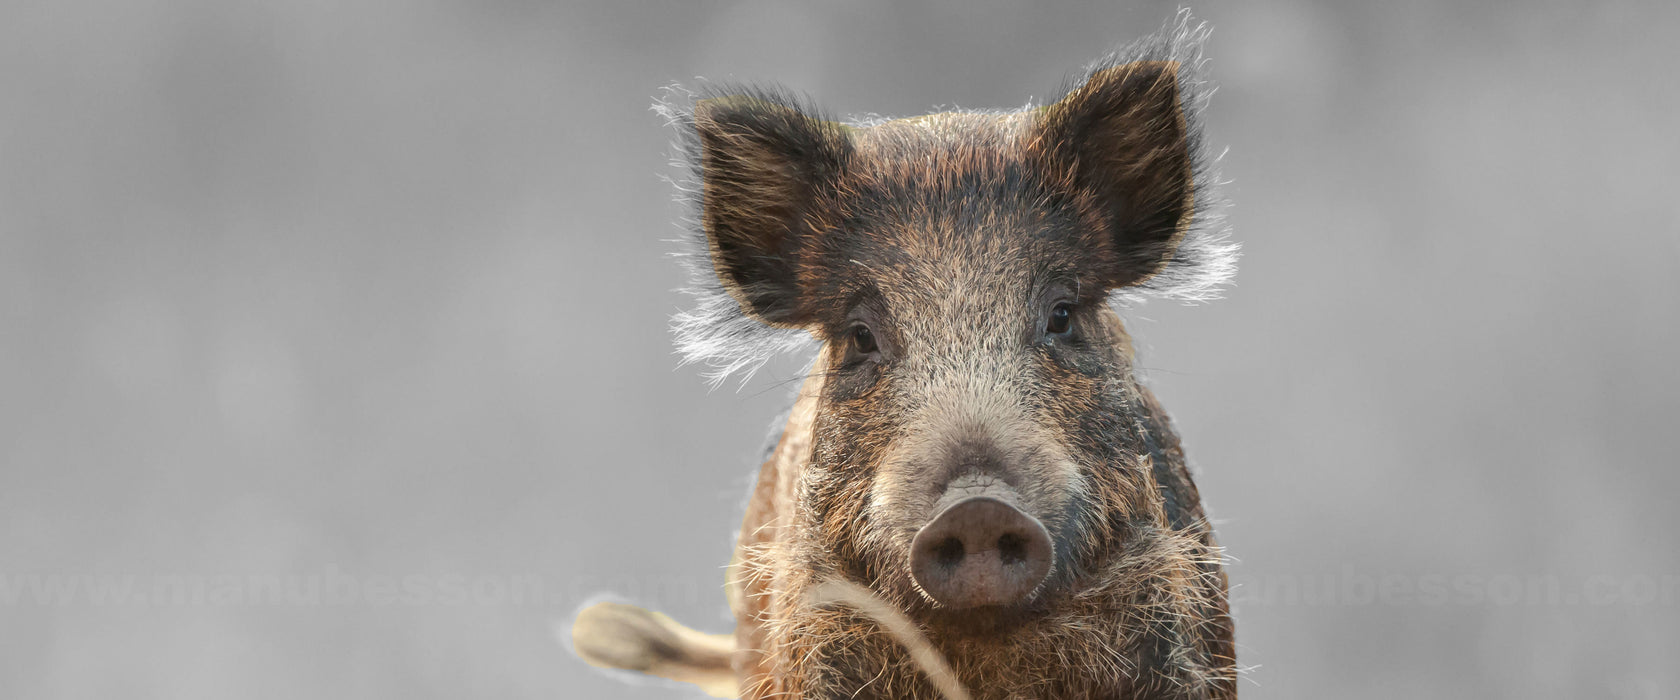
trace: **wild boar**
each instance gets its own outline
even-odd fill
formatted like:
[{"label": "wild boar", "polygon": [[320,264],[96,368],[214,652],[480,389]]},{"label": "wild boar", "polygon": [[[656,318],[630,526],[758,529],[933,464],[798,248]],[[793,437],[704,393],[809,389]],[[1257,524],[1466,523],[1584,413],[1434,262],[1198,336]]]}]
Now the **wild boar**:
[{"label": "wild boar", "polygon": [[1198,119],[1210,92],[1201,53],[1207,30],[1182,14],[1161,33],[1095,62],[1054,101],[1014,111],[947,112],[903,119],[838,122],[776,88],[711,87],[686,106],[668,108],[692,165],[698,296],[696,308],[677,317],[677,342],[690,359],[711,362],[724,373],[748,369],[805,336],[821,342],[818,354],[751,494],[727,584],[737,623],[734,637],[702,635],[654,613],[610,603],[583,610],[572,630],[576,651],[589,662],[697,682],[714,694],[752,698],[1235,698],[1236,667],[1221,556],[1169,417],[1134,373],[1133,344],[1112,304],[1149,296],[1191,300],[1211,299],[1233,272],[1237,248],[1229,241]]}]

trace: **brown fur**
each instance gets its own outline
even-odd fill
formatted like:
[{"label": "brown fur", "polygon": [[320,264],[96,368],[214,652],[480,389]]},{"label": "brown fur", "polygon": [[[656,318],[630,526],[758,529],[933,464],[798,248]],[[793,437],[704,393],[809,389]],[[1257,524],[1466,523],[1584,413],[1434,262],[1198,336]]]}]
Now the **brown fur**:
[{"label": "brown fur", "polygon": [[[1169,418],[1134,374],[1131,339],[1107,300],[1147,288],[1201,295],[1228,272],[1233,251],[1207,229],[1213,195],[1197,132],[1194,50],[1203,33],[1182,23],[1176,32],[1130,61],[1108,59],[1053,105],[1010,113],[949,113],[851,126],[826,121],[775,91],[726,92],[698,102],[683,124],[691,135],[709,283],[718,289],[678,325],[691,356],[716,357],[733,348],[732,369],[776,344],[764,332],[808,333],[823,346],[752,494],[730,570],[729,600],[738,618],[731,670],[743,698],[932,698],[964,691],[976,698],[1234,698],[1236,666],[1221,557]],[[912,539],[935,515],[948,488],[971,478],[1001,485],[1019,510],[1045,527],[1054,553],[1051,571],[1026,598],[993,608],[950,608],[918,585],[910,565]],[[577,637],[586,658],[627,658],[661,675],[711,678],[724,671],[719,656],[666,647],[683,636],[627,612],[617,633]],[[1060,308],[1065,328],[1046,322]],[[607,641],[647,651],[629,655]]]},{"label": "brown fur", "polygon": [[[1137,418],[1158,447],[1152,455],[1139,443],[1133,465],[1094,485],[1094,500],[1124,534],[1092,533],[1087,547],[1125,541],[1103,568],[1085,573],[1083,588],[1047,604],[1053,612],[1001,640],[929,633],[936,647],[947,656],[963,684],[979,698],[1235,697],[1235,660],[1218,549],[1170,424],[1147,388],[1127,382],[1137,401]],[[810,460],[800,458],[815,425],[823,387],[820,372],[804,385],[776,453],[766,462],[744,524],[733,587],[739,588],[736,664],[745,698],[826,697],[939,698],[899,645],[868,619],[847,610],[808,606],[809,590],[836,572],[826,552],[846,548],[848,517],[829,517],[827,526],[811,522],[812,509],[801,509],[797,492],[781,486],[812,479]],[[1188,506],[1178,516],[1186,525],[1174,529],[1158,492]],[[856,503],[818,508],[858,517]],[[834,499],[860,498],[858,489],[839,487]],[[1120,334],[1118,319],[1107,312],[1104,323]]]}]

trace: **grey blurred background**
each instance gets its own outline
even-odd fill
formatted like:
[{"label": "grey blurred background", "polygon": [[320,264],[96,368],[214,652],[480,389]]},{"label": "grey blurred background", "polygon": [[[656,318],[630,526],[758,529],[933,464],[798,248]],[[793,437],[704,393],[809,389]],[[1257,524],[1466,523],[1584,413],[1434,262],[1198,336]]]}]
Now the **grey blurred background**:
[{"label": "grey blurred background", "polygon": [[[7,2],[0,6],[0,693],[11,698],[437,697],[692,698],[692,690],[621,683],[572,659],[555,635],[578,605],[608,590],[714,632],[729,629],[721,581],[758,447],[801,361],[778,362],[741,390],[708,391],[697,367],[674,369],[666,319],[685,303],[670,243],[680,211],[665,183],[669,134],[648,107],[660,86],[697,77],[779,80],[841,113],[919,114],[935,106],[1008,107],[1046,96],[1082,63],[1167,21],[1175,3],[344,2]],[[1157,303],[1127,312],[1148,377],[1176,417],[1231,555],[1245,697],[1673,697],[1680,692],[1680,558],[1676,554],[1676,423],[1680,416],[1680,95],[1677,3],[1451,2],[1199,2],[1217,82],[1207,133],[1224,158],[1243,268],[1226,300],[1194,308]]]}]

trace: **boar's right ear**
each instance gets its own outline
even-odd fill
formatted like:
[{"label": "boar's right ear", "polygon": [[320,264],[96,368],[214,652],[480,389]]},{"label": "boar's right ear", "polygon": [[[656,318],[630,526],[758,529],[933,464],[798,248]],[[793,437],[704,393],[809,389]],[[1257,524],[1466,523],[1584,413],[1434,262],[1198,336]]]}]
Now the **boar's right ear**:
[{"label": "boar's right ear", "polygon": [[700,185],[701,219],[714,272],[720,282],[747,315],[774,326],[795,327],[809,323],[809,313],[801,302],[797,277],[797,256],[814,231],[812,216],[822,189],[833,184],[850,152],[850,142],[842,126],[810,117],[782,97],[761,94],[714,97],[696,102],[693,114]]}]

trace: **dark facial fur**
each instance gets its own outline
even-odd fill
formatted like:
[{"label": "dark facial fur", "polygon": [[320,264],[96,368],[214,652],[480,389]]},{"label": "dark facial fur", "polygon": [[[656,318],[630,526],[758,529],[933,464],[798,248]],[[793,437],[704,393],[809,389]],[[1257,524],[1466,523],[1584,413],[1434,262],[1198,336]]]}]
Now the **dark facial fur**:
[{"label": "dark facial fur", "polygon": [[[1210,696],[1231,687],[1229,634],[1217,554],[1164,415],[1133,376],[1130,340],[1108,300],[1143,294],[1203,299],[1230,273],[1234,249],[1223,241],[1195,119],[1202,100],[1198,51],[1204,32],[1182,21],[1163,37],[1098,63],[1063,97],[1046,106],[1007,113],[949,113],[851,126],[825,120],[779,91],[719,89],[676,118],[691,138],[707,276],[695,311],[679,318],[679,336],[692,358],[713,361],[724,372],[747,368],[803,332],[823,343],[808,464],[798,484],[792,534],[756,562],[754,576],[776,579],[771,655],[785,654],[784,673],[757,681],[765,692],[898,697],[932,695],[913,668],[863,621],[844,611],[803,606],[801,595],[816,583],[834,576],[862,584],[918,621],[981,697]],[[1044,524],[1056,549],[1052,572],[1027,599],[1006,609],[950,610],[918,586],[909,569],[910,542],[955,487],[1000,483],[1018,508]],[[1023,667],[1067,670],[1022,674]]]}]

